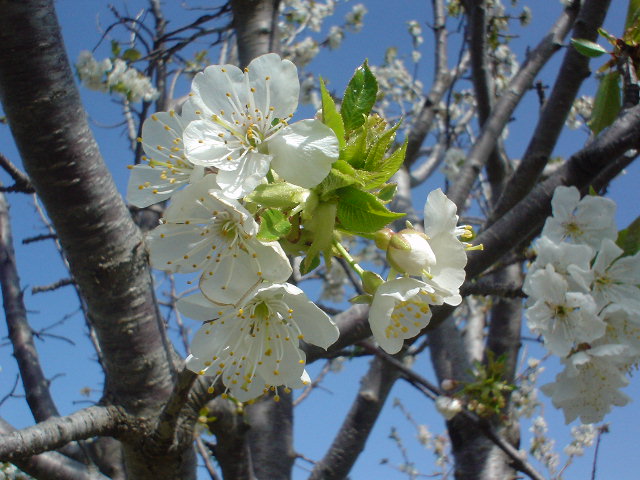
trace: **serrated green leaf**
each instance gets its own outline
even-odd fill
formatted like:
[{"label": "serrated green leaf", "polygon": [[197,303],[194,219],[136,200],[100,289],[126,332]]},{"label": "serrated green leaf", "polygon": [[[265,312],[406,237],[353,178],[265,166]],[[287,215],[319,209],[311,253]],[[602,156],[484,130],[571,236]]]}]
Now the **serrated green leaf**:
[{"label": "serrated green leaf", "polygon": [[603,47],[596,43],[592,41],[584,39],[577,39],[573,38],[575,39],[571,39],[571,43],[576,50],[581,54],[587,57],[595,58],[600,56],[608,52]]},{"label": "serrated green leaf", "polygon": [[364,128],[360,128],[355,135],[351,135],[347,141],[344,149],[341,150],[340,155],[340,159],[346,161],[356,168],[360,168],[364,165],[366,149],[366,143],[367,133]]},{"label": "serrated green leaf", "polygon": [[626,228],[622,230],[618,233],[618,237],[616,241],[617,245],[624,250],[624,256],[635,255],[640,249],[640,215]]},{"label": "serrated green leaf", "polygon": [[345,148],[345,130],[342,117],[336,108],[335,102],[327,90],[322,78],[320,78],[320,82],[322,103],[322,111],[324,123],[332,129],[338,139],[340,149]]},{"label": "serrated green leaf", "polygon": [[398,170],[404,162],[407,144],[407,140],[406,139],[402,146],[395,151],[388,157],[380,162],[375,172],[365,172],[359,171],[358,173],[363,173],[363,176],[357,175],[356,176],[363,184],[363,190],[369,190],[374,189],[379,187],[392,177]]},{"label": "serrated green leaf", "polygon": [[594,102],[591,119],[588,124],[589,127],[595,135],[613,123],[619,113],[621,106],[621,97],[618,72],[613,71],[606,74],[601,78]]},{"label": "serrated green leaf", "polygon": [[288,208],[292,208],[300,204],[302,199],[308,191],[305,188],[287,183],[275,183],[271,184],[264,184],[258,185],[255,190],[246,198],[251,202],[267,207],[280,208],[284,209]]},{"label": "serrated green leaf", "polygon": [[360,183],[356,176],[356,172],[354,168],[346,162],[342,160],[338,160],[333,164],[329,173],[317,188],[323,195],[353,184]]},{"label": "serrated green leaf", "polygon": [[375,102],[378,89],[377,80],[370,70],[366,60],[356,71],[348,84],[344,94],[341,109],[341,115],[343,120],[345,131],[347,135],[354,130],[364,124],[366,118],[369,114]]},{"label": "serrated green leaf", "polygon": [[260,221],[259,230],[257,236],[259,240],[268,242],[275,241],[287,235],[291,230],[291,224],[281,211],[274,209],[270,209],[260,213]]},{"label": "serrated green leaf", "polygon": [[339,192],[339,199],[337,209],[337,217],[340,224],[340,228],[348,232],[355,233],[371,233],[383,228],[389,223],[404,216],[404,213],[398,213],[389,211],[379,199],[375,196],[351,186],[343,188]]},{"label": "serrated green leaf", "polygon": [[379,165],[383,163],[382,160],[389,146],[394,140],[396,132],[400,125],[400,122],[385,132],[382,136],[378,138],[376,142],[372,145],[367,154],[364,167],[365,170],[372,172],[378,171]]}]

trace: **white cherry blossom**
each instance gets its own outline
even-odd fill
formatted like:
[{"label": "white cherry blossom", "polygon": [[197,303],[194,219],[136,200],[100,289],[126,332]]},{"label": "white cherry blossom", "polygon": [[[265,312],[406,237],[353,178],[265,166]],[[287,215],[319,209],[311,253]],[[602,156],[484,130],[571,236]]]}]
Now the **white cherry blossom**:
[{"label": "white cherry blossom", "polygon": [[610,411],[612,406],[624,406],[631,400],[627,395],[618,390],[629,383],[620,366],[620,360],[626,356],[626,347],[622,345],[602,345],[596,347],[577,352],[563,362],[565,369],[557,375],[555,381],[541,387],[542,391],[552,398],[553,406],[563,410],[567,424],[579,417],[583,423],[597,423]]},{"label": "white cherry blossom", "polygon": [[277,242],[260,242],[255,236],[259,228],[248,211],[235,200],[226,198],[216,187],[214,178],[208,174],[198,182],[177,193],[165,213],[163,224],[148,234],[147,240],[150,251],[150,259],[152,267],[171,272],[189,272],[202,271],[199,287],[213,301],[226,304],[234,304],[252,287],[263,280],[278,282],[286,281],[293,272],[285,253]]},{"label": "white cherry blossom", "polygon": [[271,167],[284,180],[307,188],[315,186],[329,173],[332,163],[338,159],[338,140],[331,129],[318,120],[305,120],[289,125],[288,123],[297,107],[300,87],[295,64],[274,54],[267,54],[254,59],[244,71],[232,65],[217,65],[209,67],[195,77],[189,102],[200,119],[189,124],[184,133],[186,157],[195,164],[218,169],[218,183],[228,197],[237,198],[247,195],[265,178]]},{"label": "white cherry blossom", "polygon": [[546,236],[555,242],[569,239],[578,244],[585,244],[597,249],[603,239],[608,238],[615,240],[617,236],[617,231],[614,218],[616,207],[615,202],[606,198],[588,195],[581,199],[579,191],[574,187],[558,186],[555,191],[552,200],[553,216],[548,218],[542,232],[542,236]]},{"label": "white cherry blossom", "polygon": [[529,295],[533,304],[526,310],[527,324],[532,331],[544,336],[545,345],[552,353],[561,357],[567,356],[575,345],[590,342],[604,336],[606,325],[596,314],[596,304],[591,296],[583,293],[568,291],[568,284],[564,277],[554,271],[552,265],[547,265],[545,269],[541,269],[531,275],[525,292]]},{"label": "white cherry blossom", "polygon": [[250,292],[234,306],[220,306],[212,303],[200,293],[178,300],[177,309],[186,316],[205,322],[196,334],[191,345],[191,354],[187,359],[187,367],[198,374],[211,375],[222,380],[227,390],[238,400],[245,401],[257,397],[271,388],[281,386],[295,389],[310,381],[305,369],[305,354],[299,347],[300,340],[326,349],[338,339],[339,332],[336,326],[328,316],[307,298],[303,291],[291,284],[265,284]]},{"label": "white cherry blossom", "polygon": [[145,163],[129,167],[131,171],[127,192],[127,201],[137,207],[142,208],[168,199],[178,190],[188,184],[200,179],[204,174],[204,167],[194,165],[184,156],[182,135],[185,127],[193,118],[187,111],[181,115],[171,112],[159,112],[146,119],[143,125],[140,141],[145,153],[141,158]]},{"label": "white cherry blossom", "polygon": [[440,188],[429,193],[424,210],[424,232],[429,238],[429,244],[436,258],[435,264],[431,265],[422,279],[435,289],[436,294],[441,295],[444,303],[455,306],[460,304],[462,299],[459,293],[459,289],[465,279],[465,268],[467,261],[465,246],[458,238],[459,236],[466,237],[469,233],[466,227],[457,227],[458,217],[455,204],[447,198]]},{"label": "white cherry blossom", "polygon": [[399,352],[405,340],[416,336],[430,321],[432,314],[429,304],[437,301],[432,288],[424,282],[408,277],[404,277],[383,283],[375,292],[369,314],[369,322],[374,338],[381,348],[392,355]]},{"label": "white cherry blossom", "polygon": [[593,265],[593,295],[599,308],[610,306],[623,309],[631,313],[636,313],[640,311],[640,263],[640,253],[630,256],[621,257],[624,251],[609,239],[604,239]]}]

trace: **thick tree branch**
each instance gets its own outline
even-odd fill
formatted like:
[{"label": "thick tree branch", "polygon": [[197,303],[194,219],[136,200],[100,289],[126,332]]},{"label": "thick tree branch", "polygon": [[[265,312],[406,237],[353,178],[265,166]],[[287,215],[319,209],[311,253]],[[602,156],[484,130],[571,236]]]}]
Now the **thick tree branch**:
[{"label": "thick tree branch", "polygon": [[[555,174],[535,187],[529,194],[488,229],[478,236],[474,243],[482,243],[485,249],[480,252],[469,252],[469,260],[466,270],[468,279],[474,278],[508,252],[524,238],[528,237],[541,227],[546,218],[551,212],[550,201],[557,186],[564,185],[573,185],[581,189],[588,187],[599,175],[607,172],[610,179],[623,168],[626,163],[617,161],[623,158],[635,158],[624,156],[627,151],[640,149],[640,106],[636,106],[624,112],[608,129],[603,131],[592,143],[572,156]],[[610,168],[612,164],[617,164],[617,173]]]},{"label": "thick tree branch", "polygon": [[458,179],[448,193],[449,198],[458,206],[460,212],[482,168],[486,163],[495,146],[498,139],[516,107],[526,92],[533,83],[537,74],[550,58],[561,46],[562,39],[566,36],[575,19],[575,10],[565,10],[548,33],[534,50],[530,52],[528,59],[513,78],[493,109],[483,128],[481,135],[475,143],[461,172]]},{"label": "thick tree branch", "polygon": [[86,439],[96,436],[115,435],[124,418],[122,413],[117,407],[92,406],[65,417],[54,417],[30,427],[0,436],[0,460],[7,461],[12,461],[16,459],[23,459],[47,451],[54,450],[72,441]]},{"label": "thick tree branch", "polygon": [[[508,184],[491,215],[490,223],[494,221],[526,195],[536,183],[556,144],[574,100],[582,83],[589,75],[589,58],[577,52],[573,47],[568,47],[553,88],[541,111],[538,123],[520,164],[509,180]],[[581,9],[571,36],[595,41],[598,35],[597,29],[602,25],[611,0],[586,0],[581,8],[578,1],[567,8]]]},{"label": "thick tree branch", "polygon": [[394,366],[380,358],[376,357],[371,361],[368,372],[362,377],[360,388],[345,419],[329,449],[322,459],[316,464],[308,480],[338,480],[346,478],[349,472],[364,449],[367,440],[395,382],[400,375],[400,371]]},{"label": "thick tree branch", "polygon": [[[52,452],[37,455],[21,460],[13,460],[12,463],[26,473],[36,478],[63,480],[106,480],[110,478],[91,470],[87,466],[70,459],[58,453]],[[0,418],[0,435],[5,435],[15,431],[13,427],[4,420]]]}]

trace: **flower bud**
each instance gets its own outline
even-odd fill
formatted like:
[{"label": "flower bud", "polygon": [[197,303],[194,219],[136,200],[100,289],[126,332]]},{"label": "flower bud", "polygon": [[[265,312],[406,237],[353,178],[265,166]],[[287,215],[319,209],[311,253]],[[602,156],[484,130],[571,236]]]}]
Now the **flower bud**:
[{"label": "flower bud", "polygon": [[437,410],[444,416],[446,420],[450,420],[457,414],[462,411],[463,405],[459,399],[445,396],[440,396],[436,398],[435,405]]},{"label": "flower bud", "polygon": [[396,234],[390,239],[387,251],[387,259],[393,268],[400,272],[412,275],[421,275],[436,263],[436,257],[428,241],[430,239],[423,233],[409,229],[405,229]]}]

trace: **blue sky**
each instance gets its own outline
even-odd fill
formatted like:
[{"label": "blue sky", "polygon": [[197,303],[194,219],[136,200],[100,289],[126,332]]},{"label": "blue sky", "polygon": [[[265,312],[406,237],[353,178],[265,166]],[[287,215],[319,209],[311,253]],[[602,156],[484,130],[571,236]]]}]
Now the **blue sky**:
[{"label": "blue sky", "polygon": [[[80,314],[75,313],[77,302],[70,287],[54,293],[31,294],[31,286],[51,284],[65,275],[52,241],[22,246],[20,240],[45,232],[29,196],[10,194],[13,233],[22,282],[33,328],[38,331],[59,321],[63,323],[45,332],[37,344],[46,375],[54,379],[51,388],[63,415],[100,399],[102,377],[86,337],[86,328]],[[367,57],[372,64],[381,63],[387,46],[397,46],[401,55],[409,56],[411,47],[410,37],[406,32],[406,21],[416,19],[423,25],[425,42],[421,47],[423,57],[418,76],[428,88],[431,82],[430,53],[433,48],[431,33],[424,25],[429,19],[430,3],[423,0],[396,0],[389,9],[390,2],[382,0],[365,1],[368,11],[362,33],[348,35],[340,51],[322,54],[309,65],[310,70],[328,79],[332,88],[341,92],[354,69]],[[393,403],[398,397],[418,423],[427,425],[434,434],[444,432],[444,423],[429,401],[401,380],[395,387],[363,454],[350,476],[354,479],[384,478],[391,480],[408,478],[388,465],[379,465],[385,457],[391,466],[401,463],[401,454],[388,436],[392,427],[397,429],[411,458],[423,473],[431,473],[434,468],[432,457],[415,439],[415,429]],[[366,360],[345,361],[345,370],[339,374],[330,374],[325,383],[296,409],[296,449],[310,458],[318,459],[323,455],[356,393],[360,376],[367,368]],[[640,430],[640,420],[636,414],[637,402],[618,409],[604,420],[611,423],[611,432],[603,438],[598,466],[602,478],[632,479],[640,466],[634,447]],[[123,128],[117,125],[122,119],[118,106],[107,96],[82,88],[81,92],[104,156],[120,189],[124,191],[131,158]],[[58,0],[56,4],[70,58],[74,62],[81,50],[94,48],[100,37],[98,29],[107,26],[112,18],[103,1]],[[526,2],[533,12],[533,25],[525,29],[515,29],[514,49],[522,61],[526,47],[532,47],[560,13],[560,2],[553,0],[533,0]],[[640,166],[634,165],[611,185],[610,195],[618,204],[617,222],[622,229],[638,215]],[[507,146],[509,155],[517,159],[525,149],[531,122],[526,120],[537,113],[537,98],[532,91],[515,113]],[[0,351],[0,399],[9,392],[17,376],[10,347],[3,341]],[[22,399],[9,399],[0,406],[0,415],[18,427],[30,425],[33,421]],[[547,404],[545,414],[560,448],[568,442],[569,427],[564,426],[562,415]],[[555,155],[567,155],[579,149],[588,137],[584,131],[565,131]],[[607,24],[609,31],[620,32],[627,1],[613,0]],[[587,478],[590,474],[593,449],[568,470],[567,478]],[[19,164],[6,126],[0,125],[0,152]],[[435,378],[428,363],[428,355],[423,355],[413,367],[430,380]],[[541,74],[550,84],[562,55],[561,50]],[[180,23],[180,2],[166,0],[168,11],[176,15],[175,26]],[[553,379],[557,366],[552,360],[541,378],[541,384]],[[640,394],[639,383],[634,379],[625,392],[636,399]],[[297,462],[294,479],[306,478],[305,462]],[[543,354],[538,345],[524,342],[528,351],[539,359]],[[339,7],[336,21],[340,20],[355,1]],[[97,58],[109,56],[107,42],[96,51]],[[587,81],[581,93],[595,93],[595,82]],[[130,12],[137,12],[143,1],[128,2]],[[425,190],[416,195],[416,208],[421,209],[420,200],[427,196]],[[523,448],[528,448],[527,426],[523,425]],[[435,189],[443,184],[440,176],[427,186]],[[81,395],[80,390],[87,387],[93,390],[89,398]],[[458,44],[461,34],[452,34],[452,44]],[[6,325],[0,326],[0,337],[6,338]],[[315,374],[322,365],[318,363],[309,369]],[[7,176],[0,173],[3,183],[9,183]]]}]

